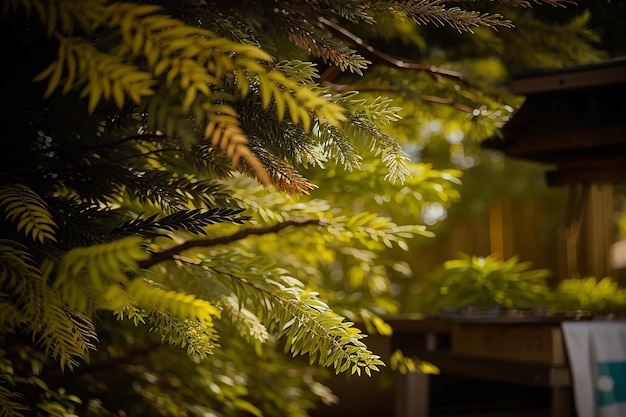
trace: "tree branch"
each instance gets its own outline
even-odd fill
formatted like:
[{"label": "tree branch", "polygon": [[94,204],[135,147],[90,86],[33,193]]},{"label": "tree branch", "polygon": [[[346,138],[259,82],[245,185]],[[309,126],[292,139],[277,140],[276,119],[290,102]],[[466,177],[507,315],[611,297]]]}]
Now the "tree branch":
[{"label": "tree branch", "polygon": [[[475,89],[480,91],[487,96],[492,96],[485,90],[475,85],[469,80],[465,76],[462,72],[438,67],[433,65],[405,61],[377,50],[372,46],[366,43],[359,37],[338,24],[323,17],[318,18],[319,25],[337,36],[352,42],[357,50],[375,62],[383,64],[400,69],[425,72],[431,76],[435,81],[444,83],[448,80],[453,81],[469,89]],[[320,84],[330,88],[336,88],[341,86],[332,83],[341,72],[339,68],[335,66],[329,66],[320,77]],[[464,112],[472,113],[473,109],[455,101],[434,96],[424,95],[419,97],[424,101],[450,105]],[[574,0],[544,0],[548,2],[561,1],[569,2]],[[359,85],[360,90],[356,91],[363,91],[368,89],[362,85]],[[496,97],[492,97],[496,102],[501,100]],[[516,1],[514,0],[503,0],[506,1]]]},{"label": "tree branch", "polygon": [[455,79],[462,83],[467,84],[467,80],[461,72],[437,67],[433,65],[407,62],[377,50],[372,46],[365,43],[362,39],[338,24],[321,16],[318,20],[321,26],[336,35],[352,42],[357,50],[372,59],[372,61],[382,63],[400,69],[408,69],[429,72],[437,81],[443,77]]},{"label": "tree branch", "polygon": [[183,251],[194,248],[204,248],[231,243],[245,238],[249,236],[276,233],[288,227],[292,226],[303,227],[301,226],[314,225],[325,226],[329,224],[328,220],[324,218],[310,218],[306,219],[292,219],[269,226],[264,227],[244,229],[227,236],[223,236],[214,238],[190,240],[163,251],[154,254],[148,259],[138,263],[138,268],[145,269],[164,261],[173,259]]}]

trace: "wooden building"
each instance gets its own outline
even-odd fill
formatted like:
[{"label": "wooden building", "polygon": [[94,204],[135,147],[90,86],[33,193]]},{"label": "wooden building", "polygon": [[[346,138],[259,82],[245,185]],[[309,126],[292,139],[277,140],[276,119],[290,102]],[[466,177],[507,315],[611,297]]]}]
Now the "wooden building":
[{"label": "wooden building", "polygon": [[624,266],[617,261],[621,246],[616,235],[613,198],[613,184],[626,183],[626,59],[622,58],[599,63],[554,70],[530,70],[518,75],[513,81],[513,91],[526,97],[525,102],[503,129],[503,138],[494,138],[483,143],[484,147],[500,150],[510,157],[550,164],[554,168],[546,174],[546,182],[552,186],[566,188],[568,193],[564,227],[559,235],[558,277],[565,278],[577,275],[594,275],[598,277],[619,275]]}]

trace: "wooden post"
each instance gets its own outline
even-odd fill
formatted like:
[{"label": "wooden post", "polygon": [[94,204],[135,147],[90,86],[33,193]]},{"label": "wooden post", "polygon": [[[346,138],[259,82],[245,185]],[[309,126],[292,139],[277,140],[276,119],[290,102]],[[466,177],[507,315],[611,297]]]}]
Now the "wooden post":
[{"label": "wooden post", "polygon": [[395,377],[394,404],[394,417],[429,417],[429,399],[430,395],[429,382],[429,375],[417,372],[402,374],[397,372]]},{"label": "wooden post", "polygon": [[610,254],[611,244],[615,241],[614,232],[614,218],[613,185],[595,185],[591,186],[587,203],[585,210],[585,216],[582,227],[582,251],[580,273],[586,275],[591,275],[601,278],[607,276],[611,276],[613,273],[610,263]]}]

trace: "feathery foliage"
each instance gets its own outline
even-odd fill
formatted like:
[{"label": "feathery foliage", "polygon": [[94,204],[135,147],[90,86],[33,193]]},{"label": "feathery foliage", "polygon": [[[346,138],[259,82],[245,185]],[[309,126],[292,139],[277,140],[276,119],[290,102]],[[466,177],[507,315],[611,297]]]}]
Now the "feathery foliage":
[{"label": "feathery foliage", "polygon": [[50,356],[58,360],[62,368],[78,366],[78,360],[86,355],[88,349],[93,349],[96,338],[94,324],[79,312],[71,310],[62,298],[43,282],[42,274],[34,264],[34,258],[19,243],[3,240],[0,244],[1,269],[0,274],[4,314],[1,315],[3,327],[10,329],[19,329],[24,326],[30,332],[37,343],[43,346]]},{"label": "feathery foliage", "polygon": [[[533,14],[515,14],[510,6],[573,4],[568,0],[469,2],[478,10],[468,10],[462,2],[350,0],[289,1],[278,5],[260,0],[240,2],[206,1],[2,0],[0,53],[9,62],[2,78],[0,182],[0,415],[240,415],[304,417],[319,399],[330,403],[335,399],[317,379],[323,368],[359,375],[380,371],[384,360],[368,348],[359,321],[370,331],[390,334],[381,316],[399,311],[394,275],[411,276],[406,264],[385,254],[409,249],[412,238],[431,236],[423,215],[432,204],[445,209],[458,199],[459,178],[469,165],[467,148],[497,131],[519,102],[502,87],[505,79],[518,63],[532,58],[501,46],[515,37],[503,9],[520,18],[528,29],[554,33],[532,63],[564,64],[600,56],[584,15],[559,27],[537,22]],[[428,144],[440,144],[449,163],[424,159]],[[454,47],[437,45],[431,30],[455,37]],[[401,52],[415,54],[398,59],[376,49],[383,45],[393,56],[405,41],[412,45]],[[476,61],[480,44],[500,46]],[[288,360],[304,354],[309,361]]]},{"label": "feathery foliage", "polygon": [[26,186],[21,184],[6,184],[0,187],[0,206],[4,210],[6,219],[11,222],[17,223],[16,230],[25,234],[33,240],[43,243],[47,241],[55,241],[55,230],[56,225],[51,215],[47,209],[45,200],[41,198],[32,190]]},{"label": "feathery foliage", "polygon": [[23,416],[22,411],[26,411],[28,408],[16,401],[14,401],[19,399],[20,395],[0,385],[0,416],[5,417],[18,417]]}]

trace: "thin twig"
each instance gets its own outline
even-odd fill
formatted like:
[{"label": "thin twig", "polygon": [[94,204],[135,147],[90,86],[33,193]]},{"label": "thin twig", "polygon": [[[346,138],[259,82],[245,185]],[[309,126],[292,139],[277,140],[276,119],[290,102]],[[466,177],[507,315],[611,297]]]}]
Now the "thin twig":
[{"label": "thin twig", "polygon": [[411,62],[407,62],[377,50],[372,46],[368,44],[362,39],[343,27],[328,19],[321,17],[317,19],[323,27],[338,36],[348,40],[354,43],[356,49],[369,57],[374,61],[380,62],[399,69],[407,69],[429,72],[435,79],[439,80],[443,77],[455,79],[464,84],[469,83],[461,72],[437,67],[429,64],[423,64]]},{"label": "thin twig", "polygon": [[315,225],[324,226],[328,225],[328,220],[323,218],[309,218],[307,219],[292,219],[287,221],[264,227],[243,229],[230,235],[214,238],[190,240],[163,251],[154,254],[148,259],[138,263],[138,268],[146,269],[159,263],[164,261],[173,259],[183,251],[194,248],[203,248],[232,243],[245,238],[249,236],[276,233],[288,227],[293,226],[302,227],[300,226]]}]

